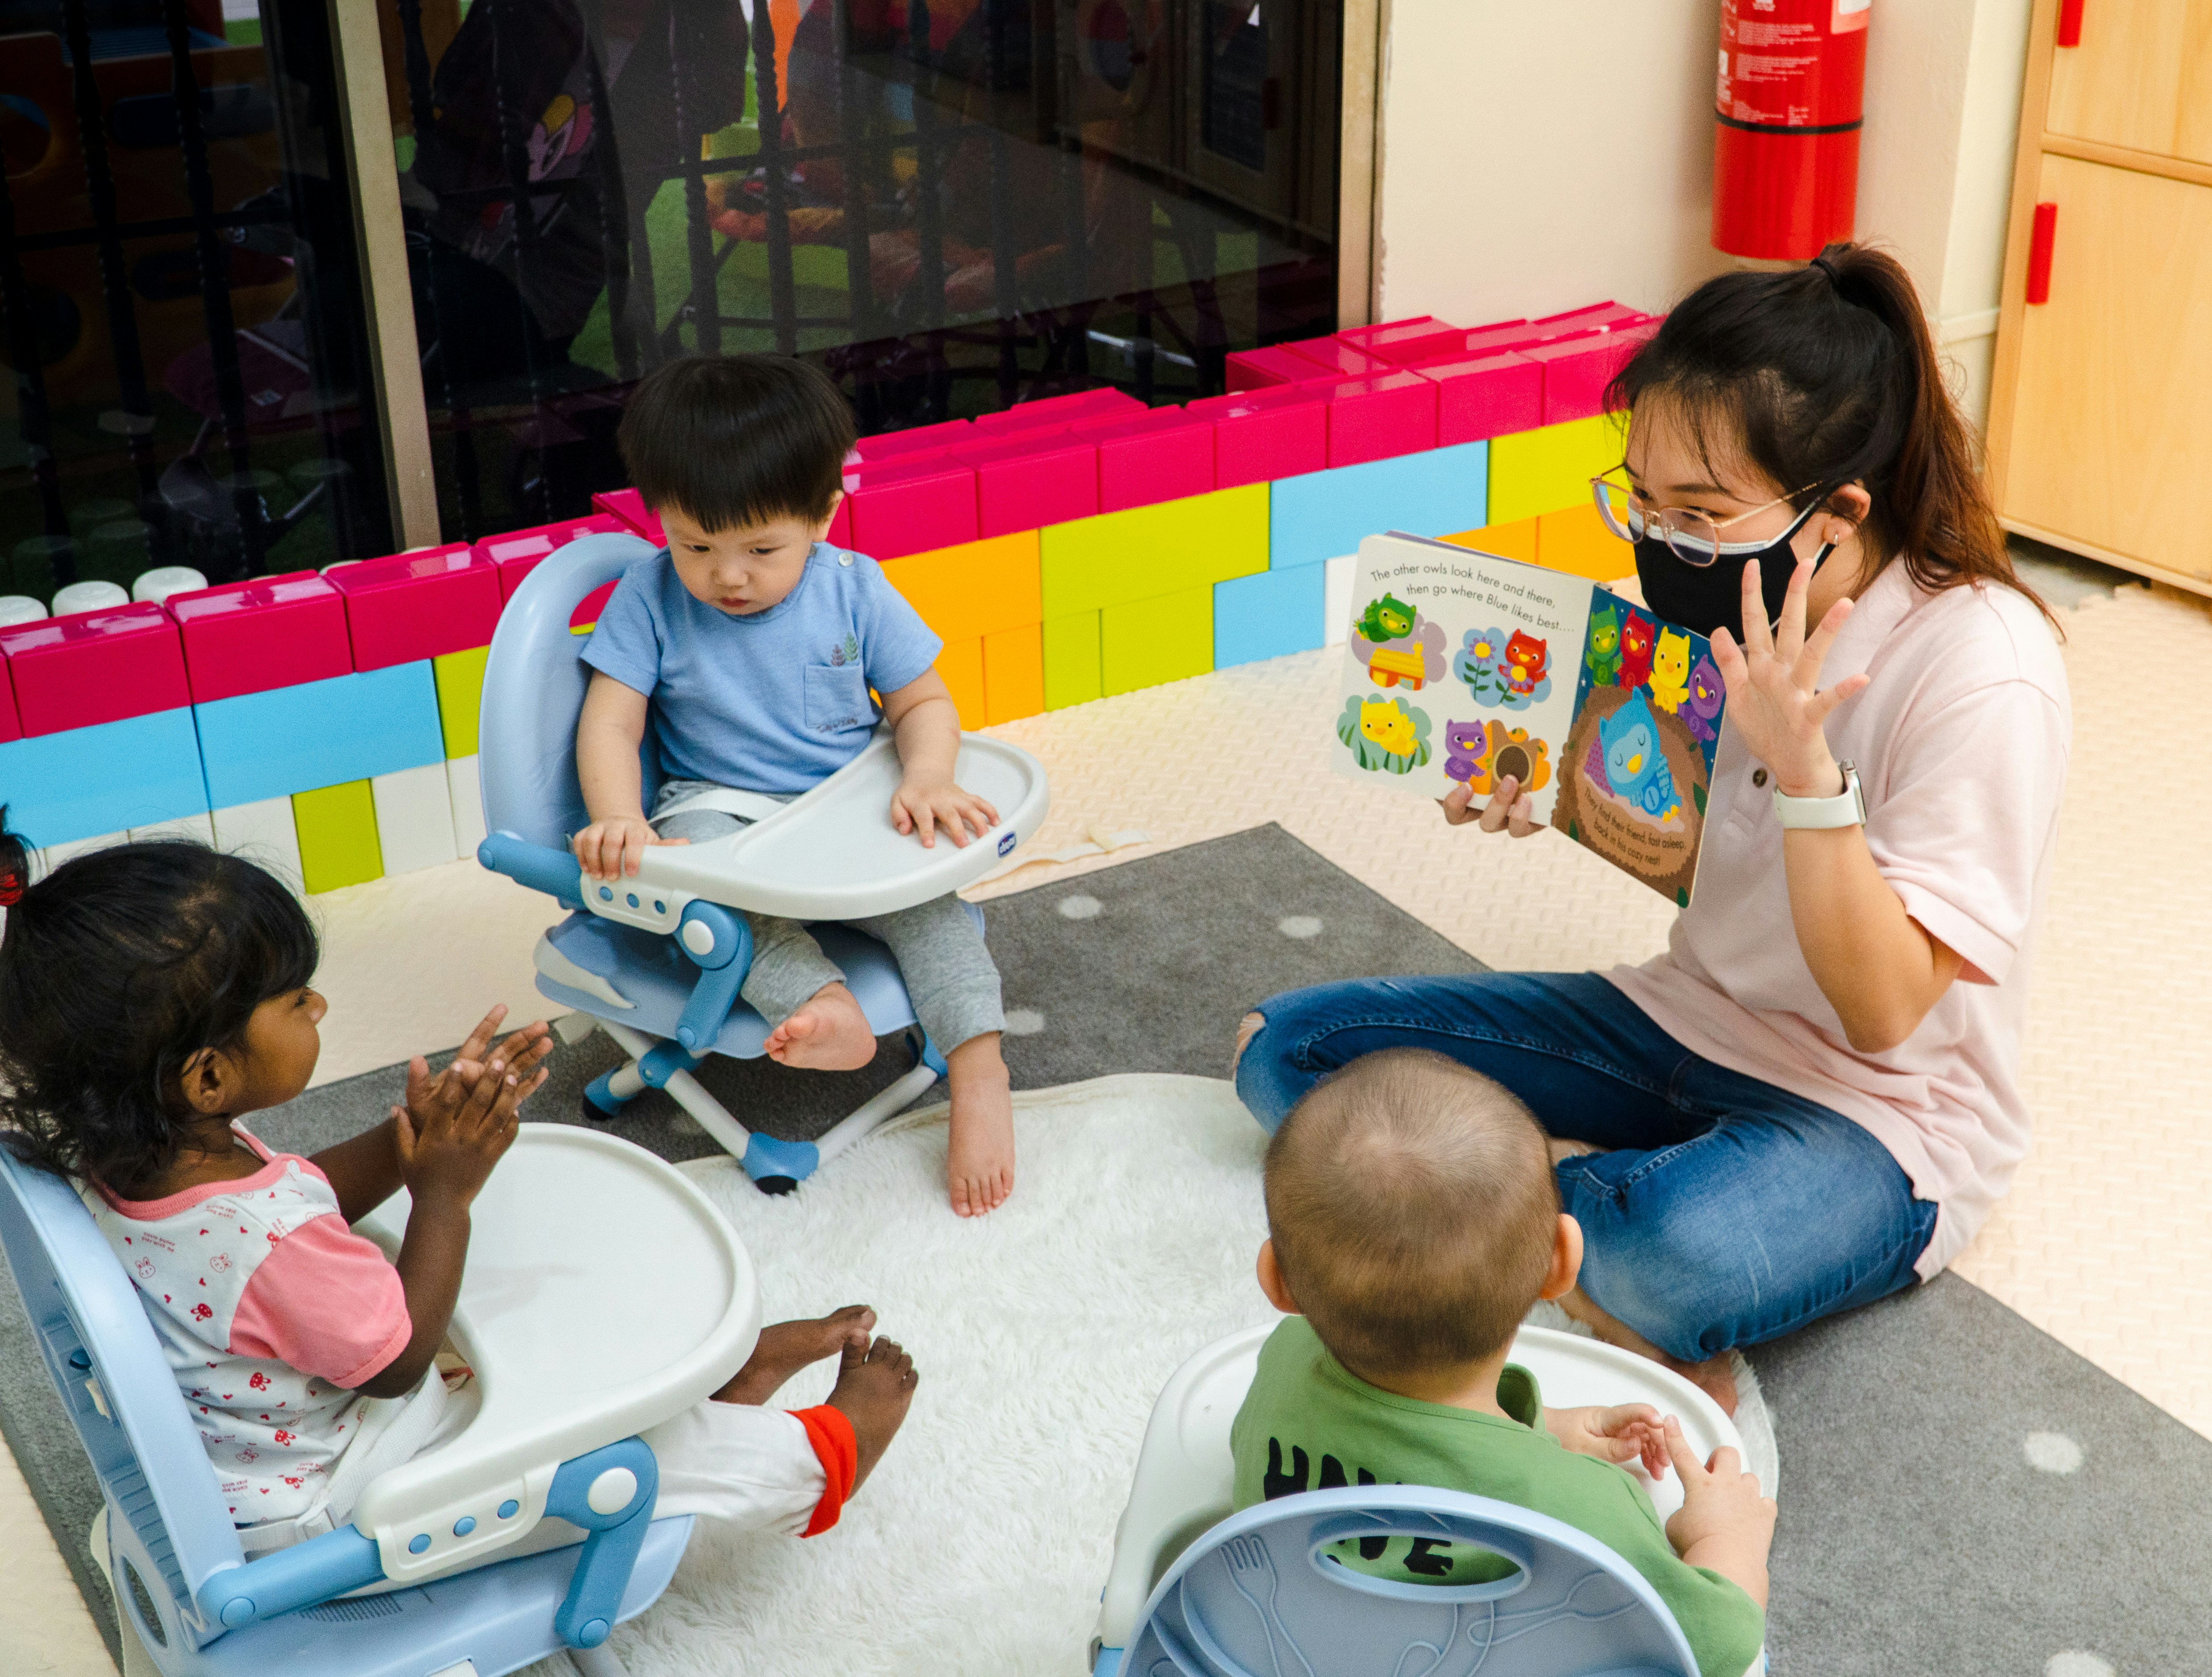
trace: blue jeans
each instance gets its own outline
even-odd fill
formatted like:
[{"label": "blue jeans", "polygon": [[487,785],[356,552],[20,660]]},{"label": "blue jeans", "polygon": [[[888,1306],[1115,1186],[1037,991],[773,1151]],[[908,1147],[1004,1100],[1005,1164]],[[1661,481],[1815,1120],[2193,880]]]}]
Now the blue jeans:
[{"label": "blue jeans", "polygon": [[1936,1223],[1937,1204],[1913,1198],[1909,1179],[1886,1148],[1863,1127],[1829,1108],[1698,1057],[1672,1039],[1620,991],[1596,974],[1488,973],[1343,981],[1274,996],[1256,1009],[1267,1021],[1238,1062],[1238,1095],[1271,1133],[1308,1089],[1358,1057],[1398,1046],[1434,1049],[1511,1089],[1552,1134],[1613,1150],[1562,1160],[1555,1168],[1562,1204],[1585,1231],[1582,1288],[1598,1306],[1670,1355],[1690,1362],[1778,1337],[1825,1315],[1878,1299],[1906,1285]]}]

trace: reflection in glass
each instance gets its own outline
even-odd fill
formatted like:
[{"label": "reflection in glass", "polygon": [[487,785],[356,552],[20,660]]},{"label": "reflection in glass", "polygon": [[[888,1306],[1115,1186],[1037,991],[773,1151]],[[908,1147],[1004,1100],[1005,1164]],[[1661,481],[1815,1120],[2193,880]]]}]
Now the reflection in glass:
[{"label": "reflection in glass", "polygon": [[0,0],[0,353],[10,406],[0,418],[0,593],[51,599],[70,582],[105,578],[125,586],[151,565],[187,564],[214,581],[387,552],[393,543],[378,425],[362,404],[366,357],[358,259],[325,15],[320,5],[271,7],[266,19],[241,0]]},{"label": "reflection in glass", "polygon": [[453,540],[583,513],[592,492],[623,481],[612,437],[628,386],[672,356],[769,350],[814,357],[847,389],[870,432],[994,410],[1026,398],[1111,382],[1155,402],[1218,393],[1228,351],[1334,326],[1340,0],[379,0],[445,537]]}]

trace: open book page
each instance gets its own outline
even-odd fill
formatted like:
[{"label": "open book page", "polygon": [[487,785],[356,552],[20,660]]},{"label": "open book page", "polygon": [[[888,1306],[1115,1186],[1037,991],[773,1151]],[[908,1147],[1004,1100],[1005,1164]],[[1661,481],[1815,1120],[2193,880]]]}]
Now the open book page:
[{"label": "open book page", "polygon": [[1438,798],[1462,782],[1483,797],[1510,775],[1530,793],[1538,824],[1552,820],[1557,777],[1577,705],[1578,672],[1595,586],[1583,579],[1447,544],[1394,534],[1363,540],[1356,568],[1342,701],[1335,722],[1334,765],[1352,778],[1384,780]]},{"label": "open book page", "polygon": [[1667,624],[1626,600],[1601,588],[1592,589],[1577,671],[1573,723],[1567,734],[1550,824],[1680,905],[1687,906],[1693,887],[1712,767],[1726,697],[1706,639]]}]

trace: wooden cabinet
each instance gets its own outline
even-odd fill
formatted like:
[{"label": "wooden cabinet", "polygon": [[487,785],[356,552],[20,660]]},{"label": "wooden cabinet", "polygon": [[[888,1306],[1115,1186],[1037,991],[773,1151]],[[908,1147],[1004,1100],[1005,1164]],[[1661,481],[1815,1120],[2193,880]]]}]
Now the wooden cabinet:
[{"label": "wooden cabinet", "polygon": [[[2012,530],[2184,586],[2212,593],[2212,525],[2203,485],[2212,479],[2212,0],[2082,0],[2080,45],[2057,46],[2060,0],[2037,0],[2015,175],[1990,425],[1991,479],[2002,518]],[[2032,280],[2045,300],[2027,301]]]}]

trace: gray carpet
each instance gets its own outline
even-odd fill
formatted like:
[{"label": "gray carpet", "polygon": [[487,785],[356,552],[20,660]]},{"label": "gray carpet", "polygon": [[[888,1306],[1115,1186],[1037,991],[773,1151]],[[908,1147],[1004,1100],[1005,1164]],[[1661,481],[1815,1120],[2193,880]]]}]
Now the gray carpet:
[{"label": "gray carpet", "polygon": [[[1785,1461],[1786,1492],[1772,1563],[1771,1668],[1777,1677],[2038,1677],[2061,1651],[2091,1652],[2120,1674],[2212,1672],[2212,1446],[1965,1282],[1951,1278],[1813,1328],[1754,1355]],[[1221,1075],[1237,1018],[1272,991],[1338,977],[1479,970],[1471,958],[1279,830],[1267,826],[993,901],[985,911],[1010,1009],[1036,1028],[1006,1045],[1017,1087],[1040,1088],[1127,1070]],[[0,1288],[0,1424],[112,1645],[109,1607],[83,1555],[98,1490],[43,1378],[13,1288]],[[814,1135],[905,1068],[905,1052],[892,1042],[873,1066],[855,1073],[793,1075],[763,1063],[712,1062],[702,1076],[744,1122],[786,1137]],[[272,1144],[308,1153],[382,1119],[399,1081],[388,1070],[319,1089],[254,1126]],[[706,1156],[714,1147],[664,1095],[646,1094],[624,1114],[619,1131],[674,1159]],[[616,1050],[600,1035],[556,1055],[554,1078],[532,1103],[538,1119],[575,1120],[584,1083],[615,1062]],[[2082,1454],[2079,1471],[2059,1476],[2030,1467],[2022,1442],[2029,1433],[2063,1434]],[[1293,916],[1321,923],[1309,938],[1278,930]]]}]

